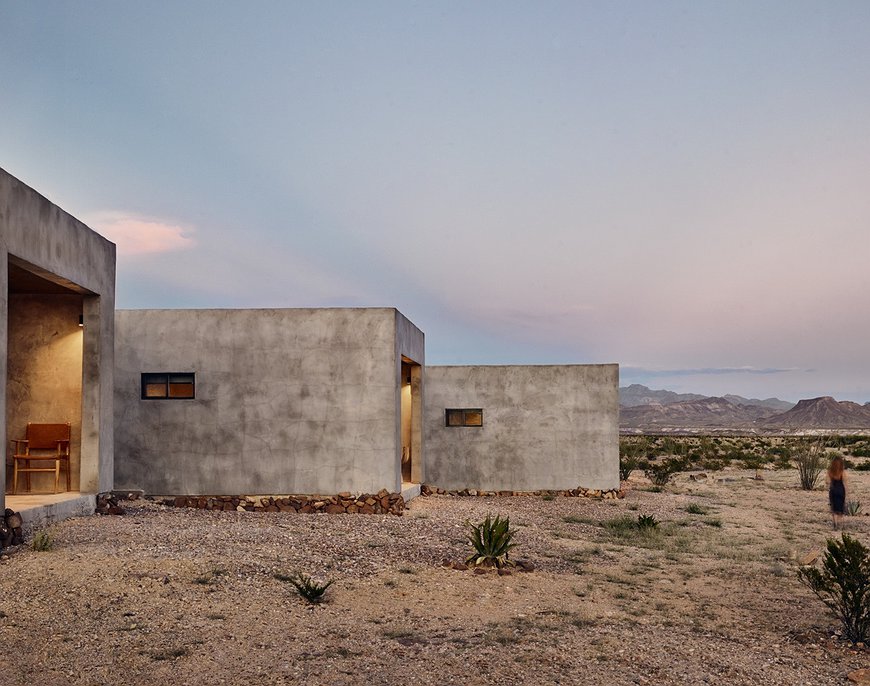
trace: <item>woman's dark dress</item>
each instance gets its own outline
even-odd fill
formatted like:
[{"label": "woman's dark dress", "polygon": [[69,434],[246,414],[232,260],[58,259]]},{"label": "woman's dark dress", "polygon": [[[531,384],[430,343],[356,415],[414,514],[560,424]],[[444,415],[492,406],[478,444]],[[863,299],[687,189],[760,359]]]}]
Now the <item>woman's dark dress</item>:
[{"label": "woman's dark dress", "polygon": [[842,479],[831,479],[829,490],[829,499],[831,511],[837,514],[845,514],[845,487]]}]

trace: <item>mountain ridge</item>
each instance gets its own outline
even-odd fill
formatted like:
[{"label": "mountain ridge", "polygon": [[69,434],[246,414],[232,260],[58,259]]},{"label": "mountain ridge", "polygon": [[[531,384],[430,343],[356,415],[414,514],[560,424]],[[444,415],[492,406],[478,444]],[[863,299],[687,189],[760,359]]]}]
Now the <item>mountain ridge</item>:
[{"label": "mountain ridge", "polygon": [[[706,431],[732,431],[756,433],[779,433],[821,430],[841,431],[845,430],[870,431],[870,403],[862,405],[849,401],[838,401],[831,396],[803,399],[796,404],[774,398],[761,400],[732,395],[720,397],[691,394],[678,394],[670,391],[655,391],[638,384],[620,389],[620,429],[629,432],[666,432],[699,433]],[[689,399],[672,401],[682,395],[688,395]],[[638,404],[623,404],[624,398],[630,403]]]}]

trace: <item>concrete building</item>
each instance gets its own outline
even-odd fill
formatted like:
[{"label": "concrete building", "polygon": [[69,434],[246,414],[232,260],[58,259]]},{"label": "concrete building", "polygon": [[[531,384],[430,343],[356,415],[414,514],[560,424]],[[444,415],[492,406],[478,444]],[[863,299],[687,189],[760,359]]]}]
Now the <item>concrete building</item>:
[{"label": "concrete building", "polygon": [[[94,494],[113,489],[142,489],[154,495],[315,494],[397,492],[424,482],[449,490],[618,489],[618,367],[612,365],[425,367],[424,334],[394,308],[226,310],[114,310],[115,246],[0,169],[0,295],[2,399],[6,420],[0,439],[22,438],[28,423],[71,423],[71,488],[65,513],[93,510]],[[32,491],[47,491],[53,474],[32,474]],[[6,504],[11,452],[7,451],[0,504]]]},{"label": "concrete building", "polygon": [[525,491],[569,489],[579,487],[604,490],[619,489],[618,458],[618,365],[508,366],[431,366],[426,368],[424,432],[427,482],[447,490]]},{"label": "concrete building", "polygon": [[369,492],[402,490],[402,483],[421,482],[424,478],[421,387],[424,358],[424,335],[397,310],[389,308],[338,309],[206,310],[162,310],[118,311],[116,319],[116,487],[140,488],[151,494],[248,494]]},{"label": "concrete building", "polygon": [[[71,423],[71,489],[85,496],[70,507],[92,508],[93,495],[113,487],[113,410],[115,246],[17,179],[0,168],[0,357],[0,401],[7,421],[0,425],[0,440],[7,449],[6,467],[0,476],[0,507],[5,507],[11,470],[10,439],[24,438],[27,422]],[[54,484],[51,474],[31,474],[33,490],[46,490]]]}]

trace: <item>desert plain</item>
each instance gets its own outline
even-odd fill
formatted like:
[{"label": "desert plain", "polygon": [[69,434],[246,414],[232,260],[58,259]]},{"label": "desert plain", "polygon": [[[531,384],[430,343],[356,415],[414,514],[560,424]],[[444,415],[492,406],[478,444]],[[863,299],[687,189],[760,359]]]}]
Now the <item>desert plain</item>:
[{"label": "desert plain", "polygon": [[[870,651],[842,640],[837,621],[797,577],[798,566],[822,551],[832,532],[824,482],[814,492],[801,491],[795,469],[753,471],[731,467],[711,473],[681,473],[658,493],[640,471],[633,473],[620,500],[541,496],[485,497],[433,496],[414,498],[403,516],[232,512],[179,509],[146,500],[125,502],[126,515],[77,518],[51,526],[51,549],[11,548],[0,564],[0,682],[6,686],[89,684],[356,684],[680,684],[822,685],[847,683],[846,674],[870,665]],[[534,571],[477,574],[444,566],[468,557],[467,528],[490,514],[507,516],[517,530],[512,558],[532,563]],[[308,604],[283,577],[300,572],[333,583],[321,604]],[[849,497],[870,504],[870,472],[851,471]],[[846,531],[867,544],[870,522],[863,510],[846,520]],[[653,515],[660,524],[644,534],[630,525],[640,515]]]}]

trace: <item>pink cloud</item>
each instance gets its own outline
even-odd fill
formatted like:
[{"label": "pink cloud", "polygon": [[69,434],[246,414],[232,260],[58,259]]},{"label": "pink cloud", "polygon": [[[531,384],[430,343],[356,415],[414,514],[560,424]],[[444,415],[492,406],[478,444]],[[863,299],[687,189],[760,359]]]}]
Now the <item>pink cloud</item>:
[{"label": "pink cloud", "polygon": [[119,255],[126,256],[160,253],[187,249],[196,245],[196,241],[192,238],[193,229],[151,218],[141,217],[120,212],[102,212],[88,217],[87,223],[99,233],[116,243]]}]

